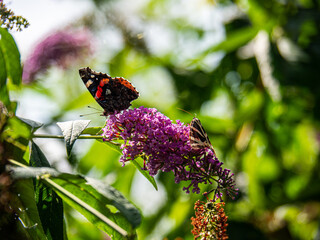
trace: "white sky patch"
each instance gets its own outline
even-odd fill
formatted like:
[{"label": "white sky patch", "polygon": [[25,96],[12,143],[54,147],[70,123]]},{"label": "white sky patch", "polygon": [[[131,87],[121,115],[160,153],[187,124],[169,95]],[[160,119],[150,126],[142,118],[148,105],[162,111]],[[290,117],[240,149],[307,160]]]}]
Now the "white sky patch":
[{"label": "white sky patch", "polygon": [[59,106],[54,102],[45,96],[41,94],[34,91],[28,90],[25,89],[23,92],[11,92],[11,100],[18,100],[17,116],[21,116],[21,117],[34,120],[42,123],[47,122],[51,119],[52,115],[53,115],[59,111]]}]

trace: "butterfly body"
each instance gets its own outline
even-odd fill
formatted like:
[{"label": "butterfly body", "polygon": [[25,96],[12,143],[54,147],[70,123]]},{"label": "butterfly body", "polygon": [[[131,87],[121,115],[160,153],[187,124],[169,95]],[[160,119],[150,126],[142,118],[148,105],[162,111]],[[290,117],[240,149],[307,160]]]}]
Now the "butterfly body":
[{"label": "butterfly body", "polygon": [[91,94],[102,108],[104,109],[104,115],[106,116],[120,111],[128,108],[131,106],[131,102],[139,97],[139,93],[131,83],[127,80],[121,77],[113,78],[107,74],[99,72],[95,72],[88,67],[79,70],[79,73],[82,80]]}]

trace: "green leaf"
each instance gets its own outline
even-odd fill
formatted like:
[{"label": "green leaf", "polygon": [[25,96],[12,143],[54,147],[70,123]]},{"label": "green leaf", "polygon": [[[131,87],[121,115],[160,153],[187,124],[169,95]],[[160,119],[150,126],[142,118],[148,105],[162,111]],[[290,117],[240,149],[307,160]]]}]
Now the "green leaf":
[{"label": "green leaf", "polygon": [[[142,164],[143,166],[143,159],[139,157],[140,158],[133,159],[135,160],[130,160],[143,176],[154,186],[157,191],[158,189],[155,179],[151,176],[150,176],[148,172],[144,170],[143,169]],[[120,145],[116,145],[109,142],[108,141],[98,140],[104,143],[109,147],[114,150],[122,154],[122,150],[120,149]],[[139,163],[140,162],[142,163]]]},{"label": "green leaf", "polygon": [[1,88],[5,86],[6,84],[7,76],[7,72],[5,63],[5,59],[2,51],[1,51],[2,49],[0,48],[0,84]]},{"label": "green leaf", "polygon": [[21,121],[27,124],[27,125],[31,127],[31,133],[35,132],[37,129],[43,126],[43,124],[29,119],[21,118],[23,117],[18,117]]},{"label": "green leaf", "polygon": [[222,51],[231,52],[237,49],[245,44],[251,40],[255,37],[259,30],[258,28],[254,28],[250,26],[251,27],[244,28],[233,32],[227,36],[226,40],[215,46],[211,49],[210,48],[209,52]]},{"label": "green leaf", "polygon": [[91,127],[84,129],[82,133],[83,134],[97,135],[101,133],[102,133],[102,127]]},{"label": "green leaf", "polygon": [[50,165],[48,161],[43,153],[39,147],[32,141],[31,140],[30,147],[30,160],[29,165],[35,167],[50,167]]},{"label": "green leaf", "polygon": [[[43,229],[46,235],[49,240],[59,240],[64,238],[63,215],[63,206],[62,199],[49,187],[45,185],[40,180],[34,180],[34,187],[36,199],[37,206]],[[49,163],[40,149],[34,142],[31,142],[30,166],[43,167],[43,165],[48,172]],[[34,169],[38,170],[39,168]]]},{"label": "green leaf", "polygon": [[154,178],[155,177],[153,177],[145,170],[143,170],[142,165],[143,164],[141,164],[136,160],[138,159],[143,161],[143,159],[139,157],[139,158],[132,160],[130,160],[134,165],[147,180],[153,185],[156,190],[158,190],[157,184]]},{"label": "green leaf", "polygon": [[[24,138],[27,140],[29,139],[31,134],[30,132],[30,128],[18,118],[14,116],[14,117],[8,119],[8,123],[4,132],[6,135],[13,139],[18,140],[18,138]],[[28,146],[28,143],[27,144]]]},{"label": "green leaf", "polygon": [[10,102],[10,100],[8,90],[6,85],[1,85],[0,90],[0,102],[2,102],[6,107]]},{"label": "green leaf", "polygon": [[17,194],[13,196],[10,204],[12,208],[17,213],[19,222],[21,223],[22,227],[25,231],[25,232],[29,237],[29,239],[42,240],[46,240],[47,238],[44,232],[37,208],[35,200],[35,195],[32,180],[22,180],[16,181],[13,188],[13,192]]},{"label": "green leaf", "polygon": [[7,77],[7,73],[6,69],[4,56],[0,48],[0,101],[1,101],[6,105],[8,105],[10,101],[9,100],[9,96],[6,84]]},{"label": "green leaf", "polygon": [[[118,201],[108,195],[105,195],[105,189],[109,189],[109,187],[101,188],[98,191],[91,186],[86,179],[80,176],[68,174],[63,174],[56,178],[52,178],[52,181],[47,180],[50,186],[54,188],[55,190],[63,200],[86,217],[91,222],[96,226],[107,233],[109,235],[115,237],[112,239],[123,239],[132,228],[138,224],[137,219],[131,223],[128,219],[132,220],[137,215],[132,214],[132,210],[128,211],[123,209],[132,209],[133,207],[129,208],[122,203],[123,199],[119,197],[121,194],[117,192]],[[117,207],[122,206],[119,210],[122,211],[121,214],[115,214],[111,212],[107,206],[107,204],[112,204]],[[116,204],[112,201],[117,201],[117,204]],[[98,185],[102,186],[103,182]],[[91,184],[94,181],[90,180]],[[130,204],[128,201],[126,205]]]},{"label": "green leaf", "polygon": [[[104,218],[100,218],[101,214],[111,219],[116,223],[121,223],[121,227],[129,230],[138,226],[141,221],[141,216],[139,211],[117,190],[101,181],[95,179],[82,177],[78,175],[65,174],[52,170],[54,175],[50,176],[50,170],[46,167],[39,168],[37,167],[12,167],[9,169],[14,179],[18,179],[21,177],[31,177],[40,178],[41,181],[56,190],[56,191],[69,205],[77,210],[85,216],[94,224],[111,235],[122,235],[116,232],[113,226],[108,226],[109,222],[104,222]],[[118,209],[121,213],[113,214],[106,205],[111,205]],[[96,211],[100,212],[96,216]]]},{"label": "green leaf", "polygon": [[35,188],[37,206],[40,217],[44,231],[46,234],[48,239],[57,240],[63,239],[64,234],[63,219],[63,204],[62,200],[52,189],[52,188],[45,185],[41,181],[36,181]]},{"label": "green leaf", "polygon": [[117,208],[127,219],[132,225],[135,229],[141,222],[141,217],[140,213],[137,208],[136,208],[126,199],[124,197],[121,193],[111,186],[107,185],[103,182],[92,178],[84,178],[87,180],[87,184],[91,185],[99,194],[100,195],[94,193],[96,197],[100,197],[101,194],[102,195],[111,202],[108,204],[110,204]]},{"label": "green leaf", "polygon": [[27,151],[30,137],[30,131],[27,126],[23,123],[16,117],[10,117],[12,118],[8,118],[8,120],[4,130],[2,133],[2,138],[6,144],[5,149],[6,151],[12,159],[16,159],[17,161],[21,162],[26,151]]},{"label": "green leaf", "polygon": [[119,145],[117,141],[116,143],[118,144],[116,144],[106,141],[101,140],[103,139],[96,139],[99,141],[106,144],[108,147],[121,154],[122,154],[122,150],[120,148],[120,143]]},{"label": "green leaf", "polygon": [[90,120],[75,120],[77,121],[58,122],[57,124],[60,128],[62,131],[66,144],[67,154],[69,158],[73,146],[75,142],[82,132],[88,125],[90,122]]},{"label": "green leaf", "polygon": [[[6,29],[0,28],[0,36],[1,34],[0,43],[0,50],[2,54],[4,60],[6,73],[7,77],[10,78],[13,84],[19,86],[21,83],[22,72],[20,60],[20,54],[16,44],[13,38],[9,32]],[[4,74],[0,74],[3,75],[2,78]]]}]

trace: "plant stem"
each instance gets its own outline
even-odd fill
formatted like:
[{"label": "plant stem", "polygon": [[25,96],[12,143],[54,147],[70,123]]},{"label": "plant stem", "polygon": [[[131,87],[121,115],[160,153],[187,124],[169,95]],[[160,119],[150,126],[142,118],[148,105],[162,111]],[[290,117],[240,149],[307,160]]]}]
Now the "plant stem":
[{"label": "plant stem", "polygon": [[[62,139],[65,137],[62,135],[57,135],[41,134],[35,134],[31,137],[34,138],[53,138]],[[84,136],[79,136],[78,139],[102,139],[102,136],[98,136],[88,135],[87,136],[83,135]]]}]

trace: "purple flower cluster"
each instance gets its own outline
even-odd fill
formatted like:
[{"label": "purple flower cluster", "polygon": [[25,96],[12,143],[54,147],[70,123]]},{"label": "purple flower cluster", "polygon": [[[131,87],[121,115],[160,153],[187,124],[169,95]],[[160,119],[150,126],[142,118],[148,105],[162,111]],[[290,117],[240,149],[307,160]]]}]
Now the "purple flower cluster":
[{"label": "purple flower cluster", "polygon": [[225,190],[227,195],[233,199],[238,194],[238,190],[239,189],[235,188],[234,173],[230,174],[230,170],[222,168],[222,164],[216,156],[211,149],[205,149],[200,152],[190,152],[189,155],[190,160],[189,167],[189,175],[187,180],[191,180],[189,186],[183,189],[189,192],[189,188],[193,186],[193,192],[199,192],[198,183],[213,184],[211,183],[216,182],[216,188],[205,194],[206,195],[214,191],[214,199],[222,198],[222,190]]},{"label": "purple flower cluster", "polygon": [[45,72],[50,66],[54,65],[58,66],[62,68],[67,68],[72,63],[83,56],[87,56],[92,52],[91,35],[88,30],[81,29],[83,30],[75,30],[59,31],[54,33],[50,35],[37,45],[32,53],[26,60],[24,63],[23,74],[22,78],[24,83],[30,83],[35,80],[37,74]]},{"label": "purple flower cluster", "polygon": [[120,114],[112,115],[108,118],[103,135],[106,141],[121,137],[125,142],[121,147],[123,151],[120,161],[124,163],[129,160],[133,159],[138,156],[148,157],[145,168],[149,170],[151,175],[155,175],[160,170],[167,172],[175,170],[178,165],[183,166],[185,160],[181,157],[191,150],[190,145],[187,145],[189,131],[189,127],[185,126],[179,121],[175,124],[172,123],[170,119],[159,112],[155,109],[150,109],[141,107],[137,109],[124,111]]},{"label": "purple flower cluster", "polygon": [[189,139],[190,129],[189,125],[186,126],[178,120],[174,123],[167,117],[153,108],[147,108],[141,107],[139,108],[126,110],[118,114],[110,115],[103,130],[103,136],[105,141],[109,141],[123,139],[124,143],[120,146],[123,154],[120,160],[123,164],[137,157],[142,157],[145,161],[145,170],[149,171],[150,175],[156,175],[158,171],[168,172],[171,171],[175,174],[175,182],[186,181],[191,181],[190,185],[183,189],[189,192],[191,187],[193,192],[200,192],[199,183],[211,184],[214,180],[217,183],[216,192],[220,194],[220,191],[226,189],[228,195],[233,196],[237,189],[234,189],[234,183],[233,174],[230,176],[230,170],[220,167],[223,163],[219,161],[213,152],[209,149],[205,149],[199,152],[192,150]]}]

